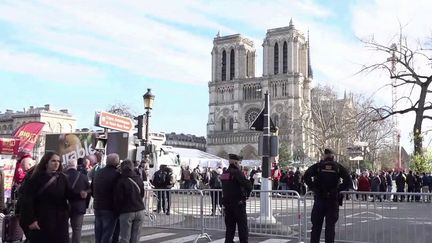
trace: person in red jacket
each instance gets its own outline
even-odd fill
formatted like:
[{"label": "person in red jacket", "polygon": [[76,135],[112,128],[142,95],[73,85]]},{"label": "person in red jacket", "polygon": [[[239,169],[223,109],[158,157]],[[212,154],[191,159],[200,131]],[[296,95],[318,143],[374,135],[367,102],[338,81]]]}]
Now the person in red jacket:
[{"label": "person in red jacket", "polygon": [[275,164],[272,170],[271,171],[271,177],[273,182],[272,189],[273,190],[278,190],[279,182],[282,175],[281,170],[277,167],[279,166]]},{"label": "person in red jacket", "polygon": [[[366,173],[363,172],[361,176],[359,177],[358,182],[358,191],[365,192],[369,192],[371,188],[370,182],[368,177],[367,177]],[[367,200],[367,195],[365,194],[362,195],[362,200],[365,201]]]},{"label": "person in red jacket", "polygon": [[12,192],[11,197],[12,195],[12,199],[17,199],[17,192],[20,186],[23,182],[27,172],[32,166],[33,164],[33,160],[31,155],[29,154],[23,154],[17,158],[17,161],[15,166],[15,170],[13,178],[13,183]]}]

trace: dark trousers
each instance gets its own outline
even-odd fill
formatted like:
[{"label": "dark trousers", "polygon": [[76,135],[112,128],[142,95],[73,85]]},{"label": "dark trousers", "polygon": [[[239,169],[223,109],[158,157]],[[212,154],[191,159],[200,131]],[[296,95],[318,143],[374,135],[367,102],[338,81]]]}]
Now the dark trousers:
[{"label": "dark trousers", "polygon": [[226,230],[225,239],[225,243],[234,243],[233,239],[235,235],[236,224],[238,228],[238,232],[240,243],[248,243],[248,228],[247,223],[246,206],[246,202],[242,202],[225,204],[225,220]]},{"label": "dark trousers", "polygon": [[168,191],[157,191],[157,196],[158,200],[157,205],[157,212],[159,213],[161,210],[162,209],[164,213],[166,212],[167,214],[170,210],[170,192]]},{"label": "dark trousers", "polygon": [[339,215],[339,206],[337,198],[323,198],[315,197],[315,201],[313,207],[311,216],[312,226],[311,239],[310,243],[319,243],[324,219],[325,217],[325,243],[333,243],[335,238],[335,225],[338,219]]},{"label": "dark trousers", "polygon": [[211,200],[212,204],[212,215],[216,214],[216,206],[219,205],[222,209],[222,191],[210,191]]}]

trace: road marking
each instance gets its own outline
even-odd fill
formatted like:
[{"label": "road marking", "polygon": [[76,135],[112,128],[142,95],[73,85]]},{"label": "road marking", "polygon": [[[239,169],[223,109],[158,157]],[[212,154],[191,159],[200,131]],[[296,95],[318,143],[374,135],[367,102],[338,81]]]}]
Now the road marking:
[{"label": "road marking", "polygon": [[175,235],[175,233],[157,233],[155,234],[147,235],[145,236],[141,236],[139,240],[141,241],[139,242],[143,241],[146,241],[155,239],[169,236]]},{"label": "road marking", "polygon": [[191,241],[196,239],[198,235],[196,233],[195,235],[191,235],[187,236],[174,239],[161,242],[159,243],[183,243]]},{"label": "road marking", "polygon": [[[224,243],[225,242],[225,238],[221,238],[223,239],[219,239],[217,240],[211,242],[213,243]],[[234,241],[238,241],[240,239],[238,237],[234,237]]]},{"label": "road marking", "polygon": [[269,239],[264,241],[258,242],[261,243],[285,243],[290,241],[292,240],[280,239]]}]

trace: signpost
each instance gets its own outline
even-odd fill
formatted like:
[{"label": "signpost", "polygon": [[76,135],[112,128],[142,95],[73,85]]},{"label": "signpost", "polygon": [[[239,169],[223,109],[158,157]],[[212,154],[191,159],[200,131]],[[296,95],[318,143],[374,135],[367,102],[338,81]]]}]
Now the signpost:
[{"label": "signpost", "polygon": [[100,111],[99,117],[98,126],[109,129],[111,129],[124,132],[129,132],[134,126],[133,122],[130,118],[122,116],[107,112],[102,111],[101,113]]}]

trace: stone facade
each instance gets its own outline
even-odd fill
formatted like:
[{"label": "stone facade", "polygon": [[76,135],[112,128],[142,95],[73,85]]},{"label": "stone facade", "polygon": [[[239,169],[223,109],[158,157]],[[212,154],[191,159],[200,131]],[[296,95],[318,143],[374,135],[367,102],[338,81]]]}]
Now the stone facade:
[{"label": "stone facade", "polygon": [[201,136],[202,137],[198,137],[194,135],[186,134],[180,133],[182,134],[177,134],[173,132],[171,133],[166,133],[165,135],[166,139],[164,145],[173,146],[173,147],[186,148],[197,149],[202,151],[206,151],[206,141],[205,137]]},{"label": "stone facade", "polygon": [[258,138],[261,133],[248,130],[251,124],[260,112],[263,106],[265,91],[270,93],[271,119],[279,129],[279,135],[280,143],[286,143],[292,153],[300,150],[308,157],[314,157],[311,138],[304,131],[305,126],[312,126],[312,122],[309,118],[310,106],[310,84],[313,78],[309,55],[309,42],[301,32],[296,29],[291,21],[289,26],[268,30],[263,43],[263,77],[255,77],[255,55],[256,51],[253,42],[239,34],[226,36],[216,36],[213,41],[212,60],[212,79],[209,83],[209,114],[207,126],[207,152],[226,158],[228,153],[241,153],[245,159],[258,159]]}]

